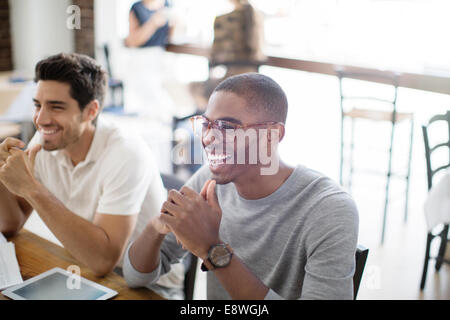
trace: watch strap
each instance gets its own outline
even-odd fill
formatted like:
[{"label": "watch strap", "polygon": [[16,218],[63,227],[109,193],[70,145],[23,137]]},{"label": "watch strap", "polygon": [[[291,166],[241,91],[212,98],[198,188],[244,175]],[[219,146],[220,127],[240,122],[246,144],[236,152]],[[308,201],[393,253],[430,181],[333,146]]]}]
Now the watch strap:
[{"label": "watch strap", "polygon": [[211,271],[215,269],[215,268],[211,262],[210,262],[209,258],[208,258],[204,260],[201,265],[201,270],[204,271]]}]

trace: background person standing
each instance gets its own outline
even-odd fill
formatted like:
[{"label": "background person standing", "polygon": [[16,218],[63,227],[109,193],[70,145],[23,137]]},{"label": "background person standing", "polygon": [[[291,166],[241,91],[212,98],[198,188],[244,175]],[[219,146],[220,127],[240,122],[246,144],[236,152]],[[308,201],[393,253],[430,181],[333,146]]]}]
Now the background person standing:
[{"label": "background person standing", "polygon": [[125,40],[125,44],[129,49],[129,59],[125,93],[125,108],[127,112],[135,112],[142,115],[147,115],[158,118],[164,117],[165,121],[164,114],[156,110],[171,110],[173,106],[173,102],[163,85],[164,64],[165,46],[167,45],[172,28],[168,15],[169,6],[167,1],[163,0],[143,0],[133,4],[130,10],[129,19],[129,34]]}]

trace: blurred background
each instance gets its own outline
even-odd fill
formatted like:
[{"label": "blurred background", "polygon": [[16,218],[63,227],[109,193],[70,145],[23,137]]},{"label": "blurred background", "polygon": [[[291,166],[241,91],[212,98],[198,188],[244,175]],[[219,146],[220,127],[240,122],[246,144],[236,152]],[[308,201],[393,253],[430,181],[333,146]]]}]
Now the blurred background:
[{"label": "blurred background", "polygon": [[[130,11],[136,0],[0,0],[0,139],[13,135],[28,140],[34,132],[31,124],[34,65],[41,59],[60,52],[77,52],[92,56],[109,71],[109,90],[102,116],[141,133],[155,155],[161,171],[187,180],[200,166],[187,163],[189,159],[179,157],[181,150],[187,151],[194,143],[186,118],[204,110],[210,87],[230,74],[252,69],[273,78],[287,93],[289,107],[285,138],[280,145],[281,157],[291,165],[301,164],[321,172],[342,184],[354,197],[360,213],[359,243],[370,250],[358,297],[362,299],[450,299],[450,269],[446,263],[436,272],[434,262],[430,262],[424,288],[420,290],[429,229],[424,211],[429,186],[422,127],[436,114],[444,114],[450,110],[450,44],[448,40],[450,3],[445,0],[256,0],[243,4],[252,6],[252,26],[248,26],[248,16],[234,17],[232,12],[242,10],[238,1],[222,0],[165,0],[163,16],[169,27],[167,40],[151,45],[134,41]],[[57,241],[34,214],[27,224],[27,228],[53,241]],[[194,298],[204,299],[206,290],[203,275],[198,272]],[[433,133],[433,141],[449,142],[449,128],[444,126]],[[449,163],[450,153],[447,149],[432,159],[444,166]],[[447,237],[431,242],[430,251],[434,257]],[[227,32],[228,23],[239,20],[242,26]],[[436,228],[440,235],[445,221]],[[239,41],[250,41],[249,49]],[[154,1],[146,1],[147,8],[154,5]]]}]

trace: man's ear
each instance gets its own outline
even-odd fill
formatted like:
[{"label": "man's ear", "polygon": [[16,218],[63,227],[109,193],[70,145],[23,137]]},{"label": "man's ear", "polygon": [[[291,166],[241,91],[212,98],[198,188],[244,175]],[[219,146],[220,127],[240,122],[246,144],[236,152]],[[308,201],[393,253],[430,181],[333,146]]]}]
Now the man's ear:
[{"label": "man's ear", "polygon": [[280,125],[278,126],[279,130],[279,140],[277,141],[281,142],[285,135],[285,127],[284,125]]},{"label": "man's ear", "polygon": [[100,111],[100,106],[98,100],[94,99],[86,106],[84,110],[85,120],[89,120],[92,121],[96,118]]},{"label": "man's ear", "polygon": [[[279,124],[274,128],[278,131],[276,131],[278,134],[278,142],[281,142],[284,137],[285,133],[285,129],[284,125]],[[269,129],[268,132],[268,141],[271,142],[273,138],[272,135],[272,130]]]}]

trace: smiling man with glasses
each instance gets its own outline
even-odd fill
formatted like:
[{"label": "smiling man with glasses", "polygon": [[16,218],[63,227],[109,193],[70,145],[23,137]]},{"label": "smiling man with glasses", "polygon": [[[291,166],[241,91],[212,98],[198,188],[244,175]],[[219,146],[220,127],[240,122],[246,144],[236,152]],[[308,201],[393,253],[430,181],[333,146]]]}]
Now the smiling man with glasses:
[{"label": "smiling man with glasses", "polygon": [[[263,175],[272,175],[277,173],[279,168],[278,157],[275,151],[278,145],[280,134],[280,130],[284,130],[284,122],[268,121],[243,125],[240,120],[232,118],[221,119],[217,120],[210,120],[205,115],[191,117],[194,134],[203,141],[211,141],[214,143],[207,143],[204,148],[209,162],[211,171],[213,172],[223,168],[231,169],[230,164],[249,164],[253,165],[257,164],[261,165],[260,172]],[[271,139],[269,145],[266,138],[269,130]],[[271,147],[268,153],[267,146]]]},{"label": "smiling man with glasses", "polygon": [[[201,168],[180,191],[171,190],[159,216],[152,219],[143,232],[127,249],[124,265],[124,275],[129,285],[134,287],[149,286],[189,251],[203,261],[202,270],[207,271],[207,298],[213,299],[351,299],[353,294],[352,278],[355,268],[354,254],[356,249],[358,226],[358,213],[352,198],[330,179],[301,165],[293,168],[281,161],[277,150],[278,144],[284,137],[287,112],[287,98],[279,85],[268,77],[254,72],[230,77],[217,86],[210,98],[205,114],[192,119],[195,134],[199,135],[210,164]],[[276,170],[263,171],[269,167]]]}]

